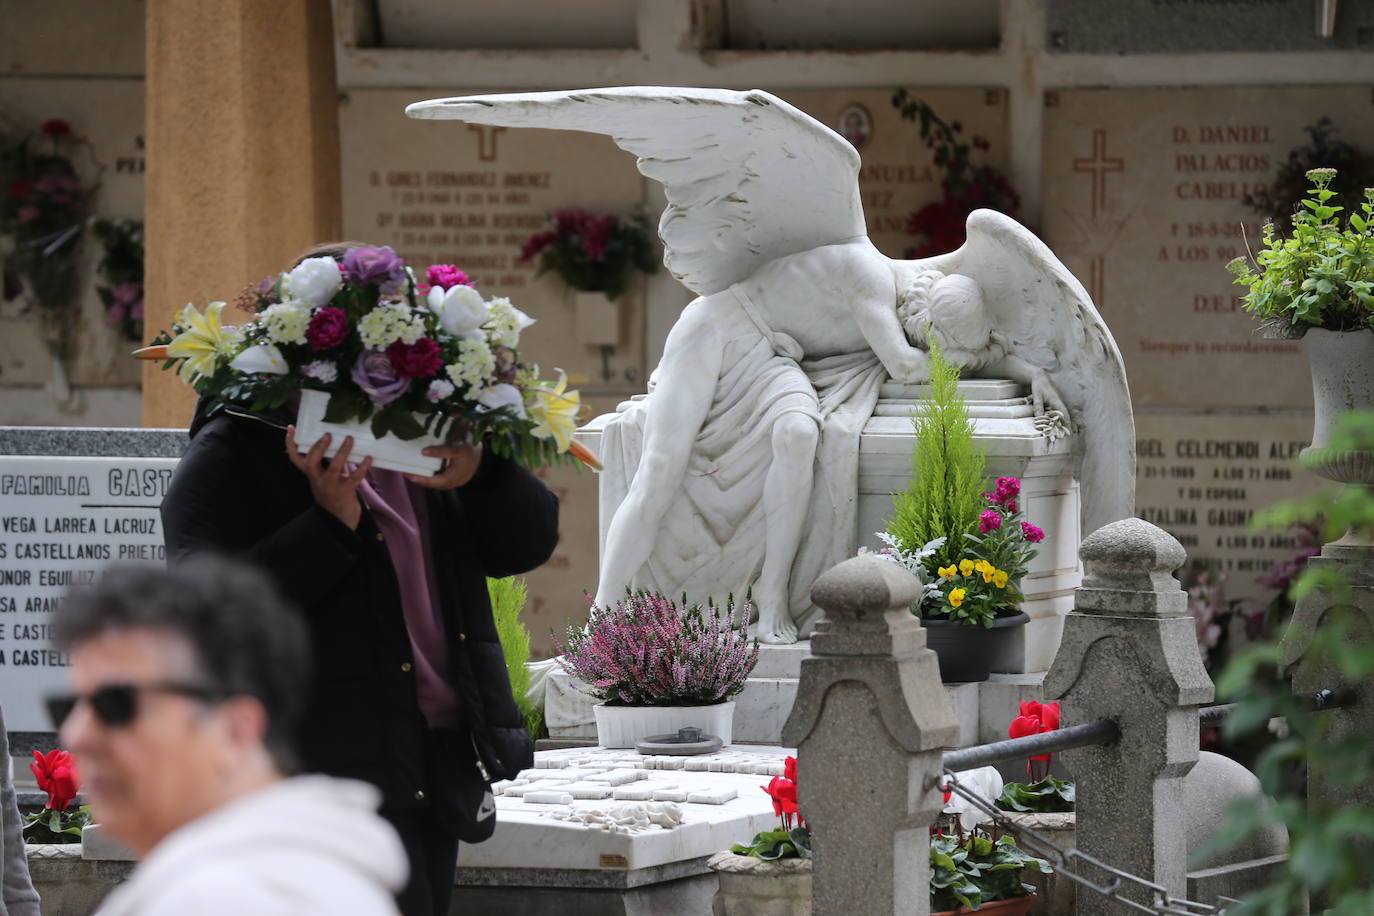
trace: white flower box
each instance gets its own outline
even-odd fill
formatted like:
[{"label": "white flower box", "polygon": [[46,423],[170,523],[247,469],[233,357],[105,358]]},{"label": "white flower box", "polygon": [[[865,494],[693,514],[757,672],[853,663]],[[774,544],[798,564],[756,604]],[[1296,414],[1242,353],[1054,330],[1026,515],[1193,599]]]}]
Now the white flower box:
[{"label": "white flower box", "polygon": [[443,465],[443,459],[422,455],[420,451],[426,447],[445,444],[438,436],[427,435],[411,440],[403,440],[389,433],[379,439],[373,436],[369,422],[330,423],[323,420],[329,398],[329,393],[313,390],[302,390],[296,424],[297,449],[304,454],[326,433],[333,437],[325,453],[326,457],[333,457],[348,435],[354,438],[349,461],[358,462],[369,456],[373,458],[373,467],[425,476],[437,473]]},{"label": "white flower box", "polygon": [[682,727],[699,727],[704,735],[718,736],[726,746],[732,743],[735,701],[702,706],[609,706],[601,702],[593,707],[596,723],[598,745],[608,748],[633,748],[638,741],[655,735],[674,734]]}]

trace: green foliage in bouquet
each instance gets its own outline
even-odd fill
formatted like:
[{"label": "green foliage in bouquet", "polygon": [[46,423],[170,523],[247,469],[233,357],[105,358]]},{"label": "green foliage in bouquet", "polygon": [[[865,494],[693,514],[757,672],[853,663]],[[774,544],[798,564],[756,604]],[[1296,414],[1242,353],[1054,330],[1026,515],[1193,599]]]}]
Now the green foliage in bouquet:
[{"label": "green foliage in bouquet", "polygon": [[923,410],[912,417],[914,440],[911,479],[906,489],[894,496],[894,514],[886,521],[886,529],[906,551],[918,551],[940,537],[946,540],[925,560],[932,581],[936,568],[957,563],[965,549],[965,535],[976,531],[983,504],[984,454],[974,441],[974,431],[964,399],[958,390],[959,369],[944,359],[939,347],[931,341],[929,396],[922,404]]},{"label": "green foliage in bouquet", "polygon": [[527,699],[530,675],[526,665],[530,657],[530,633],[520,617],[527,602],[527,585],[524,579],[516,577],[486,580],[497,632],[502,648],[513,694],[522,714],[525,726],[532,739],[540,738],[544,727],[543,711]]},{"label": "green foliage in bouquet", "polygon": [[930,843],[930,912],[954,910],[962,906],[975,909],[984,903],[1024,896],[1034,892],[1034,886],[1022,883],[1021,876],[1024,869],[1032,867],[1045,874],[1053,872],[1049,863],[1022,851],[1011,836],[1006,835],[994,840],[975,830],[962,836],[951,836],[940,833],[932,835]]},{"label": "green foliage in bouquet", "polygon": [[1349,331],[1374,327],[1374,188],[1366,188],[1358,212],[1351,212],[1343,229],[1338,215],[1345,209],[1332,202],[1337,193],[1329,188],[1337,170],[1320,167],[1306,172],[1312,189],[1293,218],[1291,237],[1280,237],[1272,223],[1265,226],[1263,238],[1265,248],[1251,259],[1238,258],[1226,265],[1238,284],[1248,287],[1243,299],[1245,309],[1265,322],[1299,335],[1312,326],[1334,331]]}]

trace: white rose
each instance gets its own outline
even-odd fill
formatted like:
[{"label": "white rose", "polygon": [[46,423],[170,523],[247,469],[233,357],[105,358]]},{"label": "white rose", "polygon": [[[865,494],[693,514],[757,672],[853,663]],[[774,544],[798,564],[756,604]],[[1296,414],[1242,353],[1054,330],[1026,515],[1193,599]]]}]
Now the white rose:
[{"label": "white rose", "polygon": [[495,410],[508,407],[512,409],[512,413],[519,418],[526,417],[522,394],[514,385],[502,383],[483,389],[477,399],[478,403],[489,410]]},{"label": "white rose", "polygon": [[480,294],[474,288],[464,285],[457,285],[446,291],[437,286],[431,288],[428,295],[428,305],[438,318],[441,325],[448,333],[456,337],[462,337],[480,328],[487,317],[487,307]]},{"label": "white rose", "polygon": [[338,291],[343,283],[338,265],[332,257],[318,257],[305,260],[283,276],[285,280],[283,293],[291,298],[304,300],[314,307],[318,308],[328,303]]},{"label": "white rose", "polygon": [[248,348],[233,359],[229,365],[237,371],[245,373],[259,373],[279,375],[286,375],[289,369],[288,365],[278,348],[270,344],[263,344]]}]

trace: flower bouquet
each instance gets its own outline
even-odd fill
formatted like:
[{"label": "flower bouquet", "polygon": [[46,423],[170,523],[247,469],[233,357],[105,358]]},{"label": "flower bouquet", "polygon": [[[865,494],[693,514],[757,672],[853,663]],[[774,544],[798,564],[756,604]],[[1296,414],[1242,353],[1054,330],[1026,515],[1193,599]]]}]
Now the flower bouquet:
[{"label": "flower bouquet", "polygon": [[[530,467],[578,459],[597,468],[594,455],[571,440],[581,402],[561,372],[557,384],[538,378],[538,368],[518,361],[519,334],[535,322],[503,297],[484,299],[464,272],[451,265],[430,266],[422,283],[390,247],[350,247],[339,262],[331,257],[313,257],[241,294],[237,303],[257,318],[237,328],[222,323],[223,302],[212,302],[202,314],[190,303],[176,316],[172,327],[135,355],[163,360],[208,401],[211,412],[233,405],[255,411],[282,407],[300,391],[297,444],[305,452],[334,424],[354,424],[357,429],[335,430],[355,435],[354,460],[372,454],[375,466],[421,473],[436,472],[441,461],[417,455],[422,447],[459,440],[482,441],[495,453]],[[342,444],[343,435],[335,435],[331,452]]]},{"label": "flower bouquet", "polygon": [[655,273],[659,257],[652,243],[646,221],[641,214],[624,220],[612,214],[595,215],[579,209],[560,209],[552,215],[552,228],[532,235],[523,245],[519,259],[524,262],[539,257],[539,272],[553,271],[572,289],[587,292],[603,292],[608,300],[614,300],[627,290],[636,272]]},{"label": "flower bouquet", "polygon": [[34,750],[35,763],[29,764],[39,788],[48,795],[44,810],[27,816],[22,832],[26,843],[76,843],[81,841],[82,829],[90,820],[90,806],[81,806],[75,812],[69,809],[78,792],[79,783],[72,755],[67,751],[53,748],[46,755]]}]

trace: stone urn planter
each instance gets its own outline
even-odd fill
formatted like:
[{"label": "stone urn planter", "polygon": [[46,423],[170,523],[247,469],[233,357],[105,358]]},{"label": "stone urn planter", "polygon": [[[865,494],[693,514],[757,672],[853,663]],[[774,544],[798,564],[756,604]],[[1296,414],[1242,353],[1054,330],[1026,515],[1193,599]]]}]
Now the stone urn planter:
[{"label": "stone urn planter", "polygon": [[726,852],[714,854],[708,861],[708,866],[716,872],[719,880],[719,889],[713,901],[712,916],[810,916],[812,892],[812,860],[799,858],[767,860]]},{"label": "stone urn planter", "polygon": [[704,735],[718,736],[725,745],[732,744],[735,701],[702,706],[615,706],[599,703],[593,707],[596,724],[598,745],[608,748],[634,748],[637,742],[651,736],[676,733],[683,727],[698,727]]},{"label": "stone urn planter", "polygon": [[[1028,913],[1032,916],[1065,916],[1074,912],[1075,886],[1073,881],[1061,878],[1057,872],[1047,875],[1028,868],[1023,874],[1024,882],[1036,886],[1036,894],[1032,897]],[[1002,812],[1009,819],[1018,825],[1032,830],[1054,843],[1066,852],[1076,848],[1076,816],[1074,812],[1040,813],[1009,812]]]},{"label": "stone urn planter", "polygon": [[940,618],[921,618],[921,625],[927,630],[927,647],[937,653],[942,683],[978,682],[987,680],[991,672],[991,664],[994,659],[1005,656],[1006,649],[1017,631],[1029,622],[1029,616],[1019,610],[1012,615],[995,619],[990,627],[972,626]]},{"label": "stone urn planter", "polygon": [[[1308,356],[1312,375],[1315,413],[1312,444],[1299,455],[1302,465],[1323,478],[1341,483],[1368,487],[1374,484],[1374,452],[1333,448],[1329,445],[1338,417],[1344,412],[1354,410],[1374,410],[1374,331],[1366,330],[1340,332],[1313,328],[1302,337],[1301,343]],[[1341,546],[1366,546],[1352,532],[1335,543]]]}]

